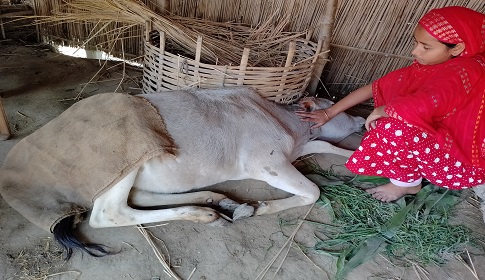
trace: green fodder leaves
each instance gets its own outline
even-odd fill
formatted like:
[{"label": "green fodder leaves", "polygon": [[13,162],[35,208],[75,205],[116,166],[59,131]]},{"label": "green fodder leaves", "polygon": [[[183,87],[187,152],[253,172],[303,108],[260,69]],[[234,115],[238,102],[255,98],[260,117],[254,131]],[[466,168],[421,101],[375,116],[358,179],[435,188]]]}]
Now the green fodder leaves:
[{"label": "green fodder leaves", "polygon": [[337,268],[336,279],[344,279],[348,272],[380,253],[387,255],[392,262],[398,263],[402,261],[410,260],[421,265],[436,264],[442,264],[462,250],[469,241],[470,230],[462,225],[452,225],[448,223],[449,214],[458,200],[457,192],[451,191],[428,184],[415,196],[409,196],[401,199],[395,203],[383,203],[373,198],[362,189],[387,183],[389,180],[378,177],[360,176],[353,178],[335,175],[330,172],[314,168],[314,173],[306,176],[321,188],[321,198],[319,203],[329,210],[333,220],[332,224],[315,223],[319,226],[315,233],[317,241],[313,249],[317,252],[337,257]]}]

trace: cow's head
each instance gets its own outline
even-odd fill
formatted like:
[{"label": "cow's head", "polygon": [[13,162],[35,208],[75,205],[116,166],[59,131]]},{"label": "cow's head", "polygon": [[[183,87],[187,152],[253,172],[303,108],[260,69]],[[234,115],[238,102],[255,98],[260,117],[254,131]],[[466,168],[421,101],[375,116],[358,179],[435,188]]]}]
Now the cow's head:
[{"label": "cow's head", "polygon": [[330,100],[322,98],[308,97],[306,97],[301,99],[298,103],[300,110],[303,110],[307,112],[310,112],[321,109],[326,109],[330,107],[334,104],[334,102]]}]

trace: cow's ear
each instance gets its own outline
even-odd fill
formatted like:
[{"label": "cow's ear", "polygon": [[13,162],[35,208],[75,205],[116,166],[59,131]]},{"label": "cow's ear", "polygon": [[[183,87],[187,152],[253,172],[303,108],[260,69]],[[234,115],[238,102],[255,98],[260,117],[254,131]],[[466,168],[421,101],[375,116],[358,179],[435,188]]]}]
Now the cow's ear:
[{"label": "cow's ear", "polygon": [[301,109],[307,112],[311,112],[317,109],[317,106],[313,98],[304,98],[299,101],[299,105],[300,109]]}]

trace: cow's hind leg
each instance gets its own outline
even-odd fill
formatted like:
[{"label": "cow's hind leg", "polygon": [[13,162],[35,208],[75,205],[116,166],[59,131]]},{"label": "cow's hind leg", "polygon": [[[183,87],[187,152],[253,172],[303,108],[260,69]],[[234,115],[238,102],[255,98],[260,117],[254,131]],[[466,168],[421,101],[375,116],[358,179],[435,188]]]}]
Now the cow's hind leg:
[{"label": "cow's hind leg", "polygon": [[320,194],[319,188],[312,182],[300,173],[294,166],[289,163],[284,163],[275,167],[265,166],[265,172],[254,179],[262,180],[274,187],[295,195],[288,198],[268,201],[260,202],[255,214],[255,215],[270,214],[278,212],[295,207],[308,205],[315,202],[319,198]]},{"label": "cow's hind leg", "polygon": [[214,206],[218,206],[220,201],[228,198],[224,195],[210,191],[202,191],[190,193],[179,193],[175,194],[159,193],[149,191],[141,190],[135,188],[131,191],[129,199],[130,205],[133,205],[135,207],[152,207],[156,206],[177,205],[192,204]]},{"label": "cow's hind leg", "polygon": [[95,199],[89,223],[93,227],[110,227],[125,226],[149,223],[168,221],[173,220],[188,220],[196,222],[209,223],[213,222],[219,218],[218,212],[212,208],[195,206],[186,206],[167,209],[155,210],[139,210],[128,206],[128,197],[136,177],[138,170],[134,170],[119,182]]},{"label": "cow's hind leg", "polygon": [[210,191],[202,191],[190,193],[171,194],[157,193],[137,189],[133,189],[130,194],[129,202],[132,207],[152,207],[174,205],[204,205],[217,207],[226,212],[232,213],[232,220],[236,220],[252,216],[254,212],[254,207],[247,204],[240,204],[233,200],[228,198],[224,195]]}]

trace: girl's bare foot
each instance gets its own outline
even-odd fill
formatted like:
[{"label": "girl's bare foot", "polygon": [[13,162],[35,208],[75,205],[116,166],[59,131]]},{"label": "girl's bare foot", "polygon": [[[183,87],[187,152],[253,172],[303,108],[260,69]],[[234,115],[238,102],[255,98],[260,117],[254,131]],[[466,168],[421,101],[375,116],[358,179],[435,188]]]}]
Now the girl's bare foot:
[{"label": "girl's bare foot", "polygon": [[387,184],[383,185],[373,188],[368,189],[365,191],[373,195],[371,196],[378,200],[385,202],[389,202],[394,201],[398,199],[407,194],[415,194],[421,190],[421,184],[411,187],[400,187],[392,183]]}]

